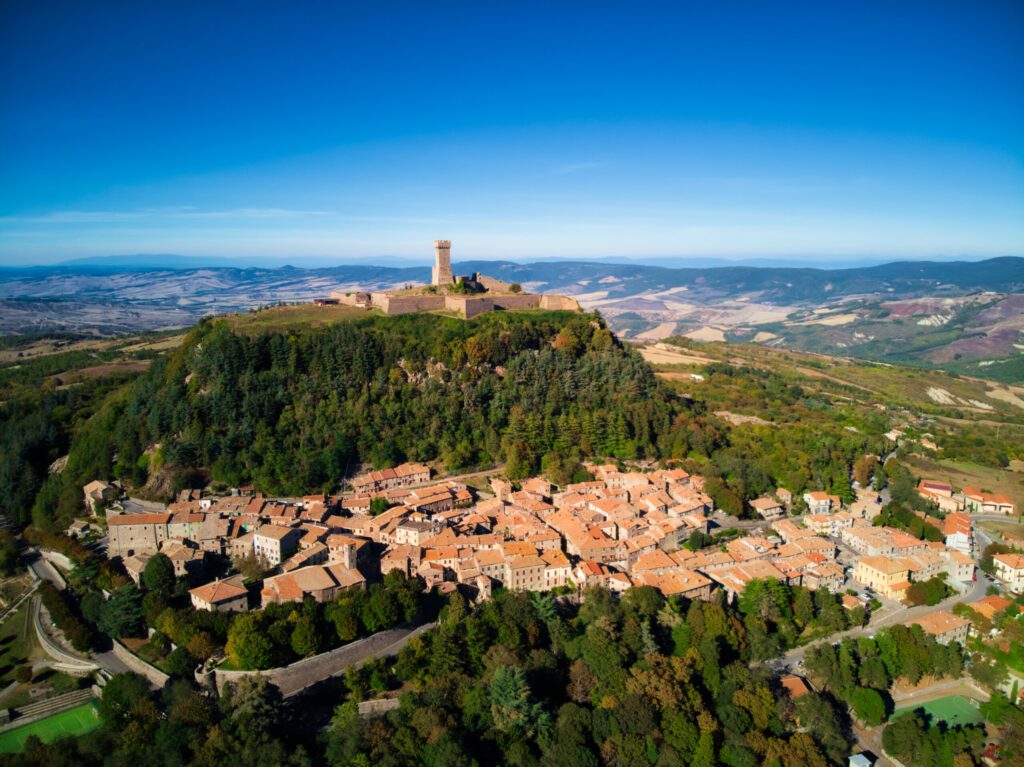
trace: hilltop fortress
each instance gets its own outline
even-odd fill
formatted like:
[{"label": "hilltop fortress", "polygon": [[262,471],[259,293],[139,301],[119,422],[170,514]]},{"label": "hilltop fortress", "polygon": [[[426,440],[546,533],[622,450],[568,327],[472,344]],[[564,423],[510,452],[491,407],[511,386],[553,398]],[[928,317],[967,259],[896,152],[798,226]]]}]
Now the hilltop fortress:
[{"label": "hilltop fortress", "polygon": [[430,311],[448,311],[457,313],[467,319],[492,311],[537,309],[579,311],[580,307],[575,299],[565,296],[524,292],[518,284],[503,282],[478,273],[462,276],[453,276],[450,257],[451,245],[450,240],[436,240],[434,244],[435,258],[430,285],[394,290],[371,292],[335,292],[330,296],[339,303],[354,306],[375,307],[390,315]]}]

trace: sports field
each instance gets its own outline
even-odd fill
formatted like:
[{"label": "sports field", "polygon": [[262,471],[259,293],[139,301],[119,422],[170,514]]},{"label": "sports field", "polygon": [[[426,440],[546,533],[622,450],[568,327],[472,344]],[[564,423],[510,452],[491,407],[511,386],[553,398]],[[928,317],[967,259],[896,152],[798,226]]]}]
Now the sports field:
[{"label": "sports field", "polygon": [[924,703],[896,709],[893,716],[897,716],[905,712],[922,708],[931,715],[934,721],[944,721],[951,725],[962,724],[969,724],[981,722],[983,718],[972,701],[962,696],[952,695]]},{"label": "sports field", "polygon": [[0,753],[17,753],[22,751],[29,735],[35,735],[45,742],[51,742],[65,736],[82,734],[99,727],[100,720],[92,703],[87,703],[82,705],[7,732],[0,734]]}]

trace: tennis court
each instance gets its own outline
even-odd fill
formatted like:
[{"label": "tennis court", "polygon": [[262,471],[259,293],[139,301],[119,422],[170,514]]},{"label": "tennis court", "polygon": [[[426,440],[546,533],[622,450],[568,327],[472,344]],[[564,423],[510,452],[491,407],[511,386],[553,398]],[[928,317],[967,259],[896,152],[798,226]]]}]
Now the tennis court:
[{"label": "tennis court", "polygon": [[964,697],[957,695],[951,695],[924,703],[896,709],[893,716],[897,716],[905,712],[922,708],[933,717],[933,721],[943,721],[952,725],[961,724],[969,724],[981,722],[983,718],[974,702]]},{"label": "tennis court", "polygon": [[87,703],[82,705],[12,730],[0,734],[0,753],[17,753],[22,751],[28,736],[35,735],[45,742],[51,742],[65,736],[82,734],[99,727],[100,720],[92,703]]}]

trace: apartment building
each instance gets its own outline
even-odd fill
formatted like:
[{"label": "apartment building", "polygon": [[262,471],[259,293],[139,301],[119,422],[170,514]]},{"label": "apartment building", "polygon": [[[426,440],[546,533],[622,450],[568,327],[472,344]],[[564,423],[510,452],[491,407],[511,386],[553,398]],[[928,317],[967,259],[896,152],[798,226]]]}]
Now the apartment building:
[{"label": "apartment building", "polygon": [[305,532],[300,528],[283,527],[278,525],[266,524],[256,530],[253,537],[253,548],[256,555],[264,560],[272,567],[279,565],[297,548]]},{"label": "apartment building", "polygon": [[881,555],[877,556],[863,556],[857,562],[852,574],[853,578],[882,596],[894,600],[902,600],[905,596],[906,590],[910,585],[909,569],[906,564],[889,556]]},{"label": "apartment building", "polygon": [[1003,582],[1011,593],[1017,594],[1024,593],[1024,555],[1015,553],[997,554],[993,556],[993,561],[996,577]]}]

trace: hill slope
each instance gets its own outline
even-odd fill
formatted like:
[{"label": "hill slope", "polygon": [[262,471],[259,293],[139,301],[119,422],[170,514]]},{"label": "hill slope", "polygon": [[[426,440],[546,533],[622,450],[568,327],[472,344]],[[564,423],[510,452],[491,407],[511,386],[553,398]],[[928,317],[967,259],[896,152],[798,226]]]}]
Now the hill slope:
[{"label": "hill slope", "polygon": [[173,355],[155,362],[105,418],[95,419],[80,441],[113,462],[109,469],[139,485],[162,466],[206,470],[214,480],[234,485],[254,481],[264,491],[298,495],[322,486],[331,487],[364,462],[383,467],[405,460],[442,461],[450,470],[506,462],[513,477],[539,470],[542,457],[553,470],[571,474],[581,456],[593,453],[631,458],[658,454],[657,436],[686,405],[658,381],[639,355],[621,346],[600,322],[574,313],[492,314],[469,322],[430,315],[372,316],[322,327],[235,329],[229,320],[204,321]]}]

